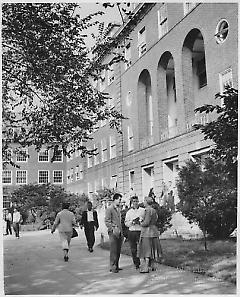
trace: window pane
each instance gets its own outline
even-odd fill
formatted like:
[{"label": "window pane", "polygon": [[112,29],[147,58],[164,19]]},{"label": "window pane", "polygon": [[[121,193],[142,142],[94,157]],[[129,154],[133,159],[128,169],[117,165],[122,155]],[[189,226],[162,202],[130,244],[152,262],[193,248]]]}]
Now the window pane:
[{"label": "window pane", "polygon": [[39,171],[39,184],[44,183],[48,183],[49,182],[49,178],[48,171]]}]

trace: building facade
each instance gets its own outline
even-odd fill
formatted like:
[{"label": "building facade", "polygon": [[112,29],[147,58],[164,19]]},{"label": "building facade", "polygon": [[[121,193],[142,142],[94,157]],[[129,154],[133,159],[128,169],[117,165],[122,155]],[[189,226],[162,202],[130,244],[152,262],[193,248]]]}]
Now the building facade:
[{"label": "building facade", "polygon": [[3,207],[5,208],[10,207],[11,199],[11,194],[13,190],[22,185],[33,184],[45,184],[50,183],[61,186],[66,188],[66,159],[61,152],[56,156],[55,161],[51,162],[51,159],[53,155],[53,152],[42,149],[39,153],[32,146],[26,149],[22,149],[23,153],[16,154],[12,155],[12,150],[9,150],[9,154],[11,154],[11,158],[16,166],[12,166],[8,165],[2,172],[3,198]]},{"label": "building facade", "polygon": [[[126,19],[124,24],[117,31],[114,35],[119,37],[127,61],[114,64],[110,70],[103,72],[97,87],[102,91],[108,92],[113,99],[109,101],[109,109],[112,105],[128,119],[122,121],[122,135],[111,129],[107,122],[102,122],[98,130],[93,135],[93,139],[87,144],[89,148],[97,148],[99,155],[82,160],[77,153],[67,163],[67,189],[77,193],[86,193],[90,196],[99,189],[104,187],[115,188],[123,194],[126,201],[131,195],[136,193],[142,200],[152,187],[160,205],[164,204],[167,195],[172,191],[175,205],[178,201],[176,186],[178,168],[188,159],[204,156],[210,148],[212,143],[203,139],[203,135],[198,131],[194,131],[193,127],[194,123],[205,123],[214,119],[217,115],[195,114],[194,109],[205,104],[215,104],[215,94],[223,91],[226,85],[230,85],[237,89],[238,58],[237,3],[141,3],[134,8],[132,19]],[[103,62],[108,63],[112,58],[111,54],[103,58]]]}]

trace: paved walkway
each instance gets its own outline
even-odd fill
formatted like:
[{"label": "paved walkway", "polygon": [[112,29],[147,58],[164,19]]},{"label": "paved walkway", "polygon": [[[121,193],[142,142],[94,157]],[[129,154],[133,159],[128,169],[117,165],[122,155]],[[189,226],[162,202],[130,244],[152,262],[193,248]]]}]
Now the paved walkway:
[{"label": "paved walkway", "polygon": [[[134,269],[130,257],[121,255],[120,266],[124,269],[116,274],[110,273],[108,268],[109,252],[95,246],[93,254],[88,252],[86,245],[83,230],[78,231],[80,236],[72,240],[70,258],[69,262],[63,262],[62,255],[57,231],[52,235],[48,229],[43,231],[29,232],[24,233],[19,240],[14,238],[14,236],[4,236],[4,282],[6,295],[29,295],[36,294],[41,295],[45,294],[52,295],[107,294],[236,294],[236,288],[233,284],[222,282],[213,278],[209,278],[163,265],[160,265],[157,271],[146,274],[141,274]],[[100,237],[98,233],[96,245],[100,242]]]}]

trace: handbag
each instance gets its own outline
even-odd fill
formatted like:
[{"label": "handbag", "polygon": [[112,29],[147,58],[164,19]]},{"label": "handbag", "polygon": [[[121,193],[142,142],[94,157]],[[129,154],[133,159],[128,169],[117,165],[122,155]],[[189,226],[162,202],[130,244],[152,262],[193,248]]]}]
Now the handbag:
[{"label": "handbag", "polygon": [[70,238],[74,238],[78,236],[78,234],[75,228],[72,228],[72,237]]}]

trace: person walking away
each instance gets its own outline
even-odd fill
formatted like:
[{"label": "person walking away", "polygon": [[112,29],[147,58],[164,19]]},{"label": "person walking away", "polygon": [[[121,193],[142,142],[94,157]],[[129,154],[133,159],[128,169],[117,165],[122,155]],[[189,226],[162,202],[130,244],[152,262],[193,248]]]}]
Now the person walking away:
[{"label": "person walking away", "polygon": [[64,260],[66,263],[69,259],[69,254],[70,244],[72,236],[72,232],[73,226],[76,226],[76,222],[74,214],[70,211],[68,209],[70,205],[69,203],[63,203],[62,205],[62,209],[63,210],[58,213],[57,214],[51,230],[52,235],[55,231],[57,227],[58,229],[59,235],[62,247],[64,254]]},{"label": "person walking away", "polygon": [[13,227],[15,234],[16,238],[20,239],[18,238],[20,238],[19,234],[20,228],[20,223],[22,218],[20,213],[17,208],[14,208],[12,218],[13,223]]},{"label": "person walking away", "polygon": [[93,252],[93,248],[95,241],[95,232],[99,227],[97,211],[92,209],[92,202],[88,201],[87,204],[87,210],[82,212],[82,217],[80,222],[80,226],[81,228],[84,227],[84,230],[87,242],[89,252]]},{"label": "person walking away", "polygon": [[145,197],[144,201],[145,209],[145,215],[141,224],[141,231],[139,247],[139,256],[143,263],[141,263],[140,273],[148,273],[150,269],[155,271],[155,262],[159,262],[162,256],[161,253],[161,249],[158,230],[156,223],[158,218],[156,210],[151,207],[153,201],[151,197]]},{"label": "person walking away", "polygon": [[10,235],[12,235],[12,230],[11,226],[12,220],[12,215],[7,208],[5,211],[6,230],[6,234],[7,236],[10,232]]},{"label": "person walking away", "polygon": [[131,208],[127,211],[125,221],[125,225],[129,228],[128,231],[128,239],[130,246],[132,257],[133,262],[137,270],[140,266],[140,261],[138,253],[139,248],[138,248],[140,238],[141,230],[140,221],[143,220],[145,209],[140,207],[139,206],[139,200],[137,196],[133,196],[131,199]]},{"label": "person walking away", "polygon": [[123,234],[121,222],[120,204],[122,196],[122,195],[118,193],[114,193],[113,200],[112,205],[111,205],[106,209],[105,218],[105,223],[108,230],[109,239],[110,243],[110,272],[117,273],[121,270],[119,267],[119,262],[121,249],[123,238]]}]

